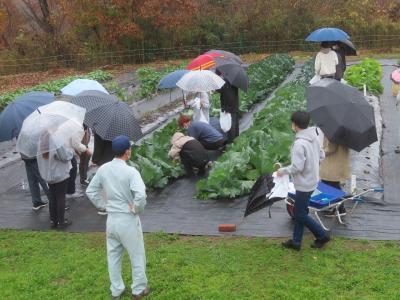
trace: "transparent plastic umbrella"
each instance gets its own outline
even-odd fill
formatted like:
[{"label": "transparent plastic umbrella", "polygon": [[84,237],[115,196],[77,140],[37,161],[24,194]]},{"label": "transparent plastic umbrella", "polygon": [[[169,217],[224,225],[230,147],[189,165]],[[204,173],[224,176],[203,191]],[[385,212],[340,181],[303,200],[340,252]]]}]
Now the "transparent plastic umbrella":
[{"label": "transparent plastic umbrella", "polygon": [[198,71],[191,71],[183,76],[177,83],[175,84],[183,90],[193,92],[207,92],[219,89],[225,84],[225,81],[220,77],[211,71],[207,70],[202,70]]},{"label": "transparent plastic umbrella", "polygon": [[35,157],[47,152],[53,151],[63,146],[68,146],[71,138],[82,133],[82,126],[86,110],[76,105],[62,101],[56,101],[47,105],[39,107],[24,120],[16,145],[17,151],[29,157]]}]

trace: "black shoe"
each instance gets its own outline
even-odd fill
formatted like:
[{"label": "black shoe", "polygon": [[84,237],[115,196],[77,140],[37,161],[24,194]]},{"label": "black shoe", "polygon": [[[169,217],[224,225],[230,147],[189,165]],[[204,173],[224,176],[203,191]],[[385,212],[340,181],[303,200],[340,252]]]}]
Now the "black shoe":
[{"label": "black shoe", "polygon": [[324,236],[324,237],[320,239],[316,239],[312,245],[311,244],[311,248],[319,249],[323,247],[326,243],[327,243],[332,239],[327,235]]},{"label": "black shoe", "polygon": [[89,181],[88,180],[84,180],[80,182],[82,186],[87,187],[89,185]]},{"label": "black shoe", "polygon": [[57,224],[55,222],[51,221],[50,222],[50,228],[52,229],[56,229],[57,228]]},{"label": "black shoe", "polygon": [[60,223],[57,224],[57,228],[60,229],[64,229],[73,223],[71,222],[73,221],[71,221],[67,219],[65,219],[64,222]]},{"label": "black shoe", "polygon": [[65,211],[69,210],[70,208],[70,206],[69,205],[65,205]]},{"label": "black shoe", "polygon": [[290,240],[284,242],[283,241],[281,245],[285,248],[292,249],[298,251],[300,251],[301,247],[300,245],[297,245],[292,242],[294,241],[290,239]]},{"label": "black shoe", "polygon": [[46,202],[41,202],[39,203],[35,203],[32,208],[32,210],[37,211],[46,206],[47,206],[48,203]]}]

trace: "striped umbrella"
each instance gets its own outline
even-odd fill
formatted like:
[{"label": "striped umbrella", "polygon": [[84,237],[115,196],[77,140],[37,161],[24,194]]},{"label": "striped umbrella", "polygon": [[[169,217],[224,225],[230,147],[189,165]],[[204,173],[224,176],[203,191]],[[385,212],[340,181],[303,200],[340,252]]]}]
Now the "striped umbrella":
[{"label": "striped umbrella", "polygon": [[214,73],[208,70],[203,70],[199,71],[192,71],[186,74],[175,84],[183,90],[191,92],[207,92],[219,89],[225,84],[225,81],[220,77]]},{"label": "striped umbrella", "polygon": [[220,57],[223,55],[216,53],[211,53],[209,54],[204,54],[200,55],[190,62],[186,68],[188,70],[206,70],[211,68],[215,66],[215,63],[214,58],[216,57]]}]

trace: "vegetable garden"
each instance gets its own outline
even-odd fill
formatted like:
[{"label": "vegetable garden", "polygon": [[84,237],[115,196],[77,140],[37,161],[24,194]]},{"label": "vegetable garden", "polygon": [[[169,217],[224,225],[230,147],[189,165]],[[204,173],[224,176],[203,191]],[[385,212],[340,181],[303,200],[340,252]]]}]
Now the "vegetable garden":
[{"label": "vegetable garden", "polygon": [[[294,110],[305,109],[306,103],[306,88],[314,73],[314,60],[310,60],[302,68],[294,80],[277,90],[273,98],[268,102],[267,106],[255,116],[253,126],[237,138],[233,144],[229,145],[227,150],[214,164],[207,178],[198,181],[196,197],[202,199],[233,198],[247,194],[258,177],[262,174],[273,172],[273,166],[276,161],[285,164],[289,163],[290,146],[293,140],[293,136],[291,132],[290,115]],[[147,186],[151,188],[161,188],[167,185],[170,180],[182,176],[184,172],[180,164],[170,159],[167,154],[170,147],[170,137],[179,129],[176,122],[172,122],[161,130],[157,132],[150,138],[145,140],[141,146],[133,152],[131,163],[139,169]],[[256,103],[266,98],[268,94],[274,90],[293,69],[294,60],[286,55],[273,55],[249,67],[248,71],[250,80],[249,90],[247,94],[241,94],[241,112],[246,112]],[[348,68],[348,83],[360,89],[365,82],[371,92],[380,93],[379,82],[382,75],[381,67],[377,61],[368,59],[357,65]],[[213,100],[215,107],[219,103],[217,93]]]},{"label": "vegetable garden", "polygon": [[197,186],[197,199],[233,198],[248,193],[256,180],[262,174],[271,173],[275,162],[287,163],[289,159],[289,150],[292,142],[291,125],[289,121],[291,113],[296,110],[304,108],[306,102],[305,89],[309,81],[314,74],[313,67],[313,61],[311,60],[303,67],[301,72],[294,81],[289,83],[277,90],[275,95],[268,103],[266,107],[255,116],[253,126],[245,132],[241,134],[221,157],[216,162],[209,174],[208,178],[198,181]]},{"label": "vegetable garden", "polygon": [[366,58],[360,63],[356,65],[351,66],[346,70],[345,75],[345,80],[351,85],[361,90],[363,89],[363,85],[365,84],[370,92],[374,94],[381,94],[383,91],[383,87],[380,81],[382,77],[382,69],[378,61],[374,59],[370,59]]},{"label": "vegetable garden", "polygon": [[[141,146],[132,151],[131,164],[135,165],[141,173],[146,186],[150,188],[161,188],[167,185],[170,179],[178,178],[184,174],[183,169],[179,163],[171,160],[168,156],[168,151],[171,147],[170,143],[170,139],[174,132],[179,131],[176,122],[171,122],[161,130],[156,132],[153,136],[143,141]],[[287,76],[293,70],[294,60],[286,54],[279,54],[270,56],[249,67],[250,84],[248,94],[242,100],[242,107],[248,110],[253,104],[265,99],[269,93],[273,91]]]}]

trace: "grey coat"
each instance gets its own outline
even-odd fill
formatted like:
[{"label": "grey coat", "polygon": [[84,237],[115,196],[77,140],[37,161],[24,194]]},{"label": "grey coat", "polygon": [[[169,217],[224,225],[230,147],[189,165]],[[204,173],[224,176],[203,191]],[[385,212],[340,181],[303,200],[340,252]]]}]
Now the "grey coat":
[{"label": "grey coat", "polygon": [[291,165],[280,169],[279,171],[284,174],[289,174],[292,176],[294,185],[297,190],[303,192],[310,192],[316,189],[319,181],[319,167],[320,163],[325,157],[324,153],[319,144],[315,127],[310,127],[296,133],[295,140],[292,146],[291,153]]}]

